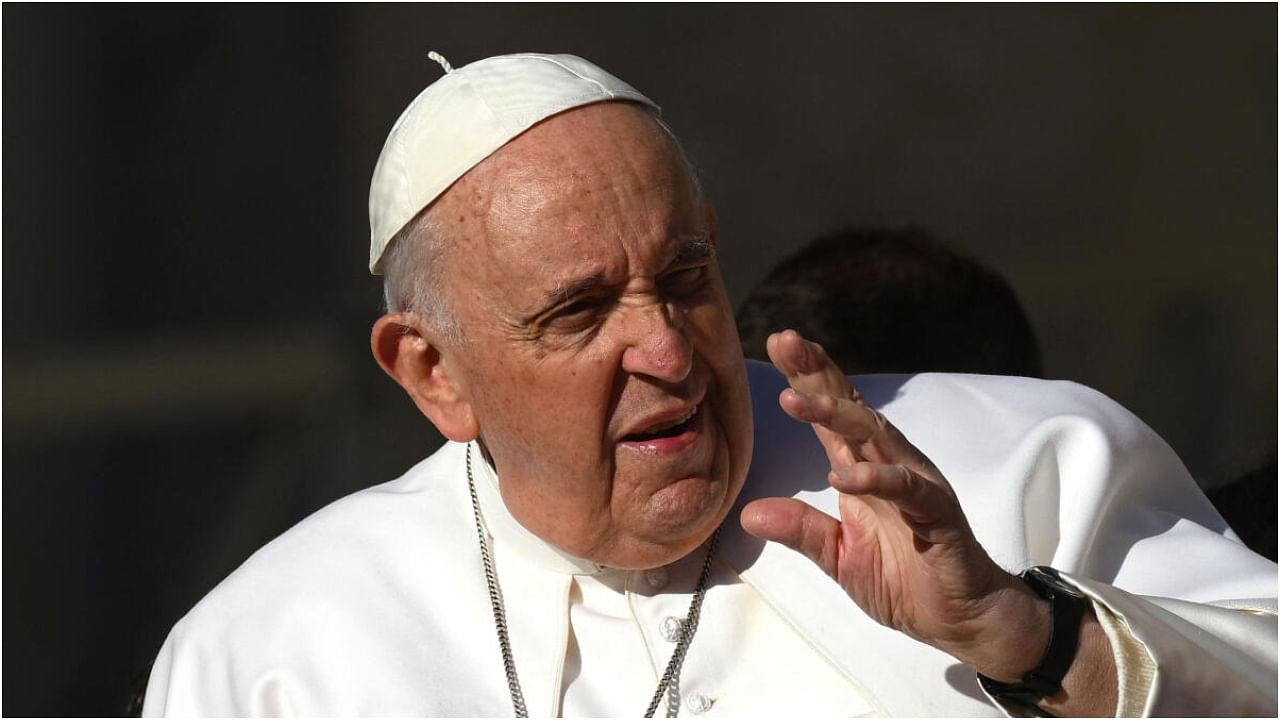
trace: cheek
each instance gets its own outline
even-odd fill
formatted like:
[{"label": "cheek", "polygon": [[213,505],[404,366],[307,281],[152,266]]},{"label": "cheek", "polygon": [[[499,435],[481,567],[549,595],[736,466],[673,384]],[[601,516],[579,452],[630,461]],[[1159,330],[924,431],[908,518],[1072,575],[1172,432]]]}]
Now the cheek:
[{"label": "cheek", "polygon": [[753,444],[753,421],[751,409],[750,393],[740,340],[726,297],[720,302],[706,304],[691,311],[689,333],[697,351],[709,366],[717,384],[721,414],[721,421],[727,436],[736,473],[744,473],[749,462]]},{"label": "cheek", "polygon": [[535,360],[522,351],[512,350],[479,381],[485,389],[477,398],[478,414],[483,434],[512,461],[531,468],[536,467],[547,473],[574,468],[580,470],[584,464],[596,461],[610,397],[609,379],[600,372],[601,363],[580,357],[573,362],[557,362],[551,359]]},{"label": "cheek", "polygon": [[689,309],[686,314],[687,323],[686,332],[697,351],[719,370],[723,366],[741,363],[742,351],[739,336],[730,306],[722,288],[717,287],[714,300]]},{"label": "cheek", "polygon": [[737,349],[740,355],[739,338],[732,308],[723,280],[717,269],[715,269],[701,301],[687,312],[690,320],[706,333],[715,337]]}]

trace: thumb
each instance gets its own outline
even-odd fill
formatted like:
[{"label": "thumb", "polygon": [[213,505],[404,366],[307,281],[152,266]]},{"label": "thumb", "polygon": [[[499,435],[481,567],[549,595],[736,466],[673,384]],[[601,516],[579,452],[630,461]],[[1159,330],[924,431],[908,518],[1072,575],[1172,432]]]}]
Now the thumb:
[{"label": "thumb", "polygon": [[753,501],[744,507],[740,519],[743,529],[750,534],[765,540],[778,542],[805,555],[831,577],[836,577],[840,531],[840,523],[830,516],[799,500],[787,498],[768,498]]}]

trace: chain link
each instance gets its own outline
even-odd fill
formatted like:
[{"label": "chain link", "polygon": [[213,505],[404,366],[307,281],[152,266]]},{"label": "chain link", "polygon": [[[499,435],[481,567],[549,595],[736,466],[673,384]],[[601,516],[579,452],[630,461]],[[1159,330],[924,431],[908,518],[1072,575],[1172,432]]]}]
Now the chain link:
[{"label": "chain link", "polygon": [[468,443],[466,462],[467,476],[486,580],[498,639],[509,689],[516,718],[527,718],[528,715],[515,666],[508,633],[503,602],[498,584],[492,556],[481,520],[478,497],[476,492],[471,463],[471,447]]},{"label": "chain link", "polygon": [[676,717],[678,710],[678,678],[687,652],[697,628],[702,604],[714,554],[717,548],[721,528],[717,528],[710,541],[693,598],[686,618],[682,625],[678,642],[645,715],[646,718],[652,718],[663,696],[670,686],[672,693],[672,697],[668,704],[668,717]]}]

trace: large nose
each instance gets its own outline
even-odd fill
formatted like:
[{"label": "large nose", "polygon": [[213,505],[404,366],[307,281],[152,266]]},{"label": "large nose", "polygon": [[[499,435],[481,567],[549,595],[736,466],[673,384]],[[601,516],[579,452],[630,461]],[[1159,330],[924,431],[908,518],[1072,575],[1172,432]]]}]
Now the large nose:
[{"label": "large nose", "polygon": [[665,382],[676,383],[683,381],[690,373],[692,366],[692,349],[685,331],[685,317],[681,308],[670,302],[653,301],[630,309],[625,320],[627,343],[622,356],[622,368],[629,373],[648,376]]}]

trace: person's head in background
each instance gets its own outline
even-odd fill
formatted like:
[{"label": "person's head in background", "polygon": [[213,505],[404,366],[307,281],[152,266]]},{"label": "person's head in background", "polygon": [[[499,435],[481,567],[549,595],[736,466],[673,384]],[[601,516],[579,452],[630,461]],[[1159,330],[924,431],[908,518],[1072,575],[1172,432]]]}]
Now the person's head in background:
[{"label": "person's head in background", "polygon": [[917,228],[846,228],[819,238],[773,268],[739,305],[737,320],[745,357],[767,361],[765,342],[770,333],[789,327],[822,344],[835,362],[847,373],[909,373],[938,371],[1042,377],[1039,347],[1029,321],[1010,285],[1003,277]]}]

